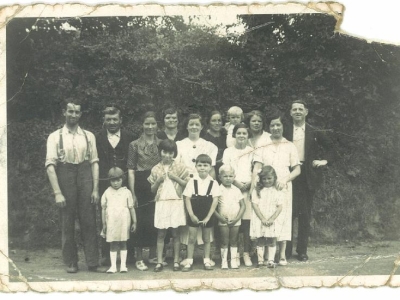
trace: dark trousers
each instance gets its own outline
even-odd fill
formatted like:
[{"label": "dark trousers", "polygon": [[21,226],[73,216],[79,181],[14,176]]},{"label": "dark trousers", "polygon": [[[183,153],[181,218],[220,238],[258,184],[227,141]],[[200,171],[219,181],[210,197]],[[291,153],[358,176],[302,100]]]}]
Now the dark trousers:
[{"label": "dark trousers", "polygon": [[60,209],[62,237],[62,255],[65,264],[69,265],[73,263],[76,264],[78,260],[77,246],[75,240],[75,220],[77,215],[80,225],[81,232],[85,256],[87,265],[91,267],[97,266],[99,257],[98,252],[97,236],[96,231],[96,220],[95,205],[91,203],[91,196],[93,188],[93,182],[90,162],[86,161],[78,165],[68,163],[64,164],[61,163],[57,165],[57,176],[61,191],[66,200],[66,206]]},{"label": "dark trousers", "polygon": [[[315,191],[308,188],[306,175],[304,165],[301,165],[301,174],[297,178],[293,180],[292,186],[293,192],[293,212],[292,217],[293,219],[292,226],[294,226],[296,217],[298,220],[298,233],[296,251],[299,254],[307,254],[307,250],[310,231],[311,212],[313,201],[314,193]],[[287,243],[286,254],[288,258],[292,255],[293,227],[292,229],[292,241]]]}]

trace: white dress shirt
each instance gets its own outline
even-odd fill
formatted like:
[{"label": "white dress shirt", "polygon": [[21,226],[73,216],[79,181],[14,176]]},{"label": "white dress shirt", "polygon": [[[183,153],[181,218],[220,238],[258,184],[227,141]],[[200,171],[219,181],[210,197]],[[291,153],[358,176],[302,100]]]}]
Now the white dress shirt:
[{"label": "white dress shirt", "polygon": [[305,161],[305,124],[301,125],[303,126],[298,127],[294,125],[293,126],[293,142],[297,149],[300,162],[301,161]]}]

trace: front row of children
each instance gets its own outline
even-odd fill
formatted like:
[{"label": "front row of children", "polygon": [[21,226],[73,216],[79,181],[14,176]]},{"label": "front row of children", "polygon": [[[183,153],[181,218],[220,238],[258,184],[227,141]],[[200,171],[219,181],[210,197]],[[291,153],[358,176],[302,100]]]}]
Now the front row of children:
[{"label": "front row of children", "polygon": [[[204,244],[204,270],[213,270],[210,258],[210,244],[212,229],[217,221],[221,238],[221,247],[222,269],[228,269],[228,253],[230,245],[230,267],[234,269],[238,268],[238,235],[242,216],[245,210],[245,203],[241,191],[233,185],[235,174],[233,168],[228,165],[223,165],[219,171],[220,186],[209,174],[212,162],[210,156],[203,154],[199,155],[196,160],[196,166],[197,174],[189,176],[188,172],[184,166],[173,159],[177,153],[175,141],[170,140],[163,140],[159,146],[161,162],[154,167],[148,179],[155,194],[156,206],[155,210],[154,225],[158,230],[157,243],[157,264],[154,271],[158,272],[163,269],[163,253],[165,233],[168,228],[172,228],[174,251],[174,258],[173,271],[181,270],[185,272],[192,270],[194,249],[199,227],[201,231]],[[121,169],[114,167],[109,172],[110,186],[103,195],[101,200],[103,219],[103,232],[107,242],[111,243],[110,253],[111,267],[107,272],[112,273],[116,272],[117,251],[119,246],[121,262],[120,272],[126,272],[126,242],[129,237],[129,231],[136,231],[136,219],[131,192],[127,188],[122,186],[122,179],[124,175]],[[279,232],[279,223],[277,219],[282,209],[282,193],[275,188],[276,174],[272,166],[264,166],[259,174],[258,182],[252,194],[253,215],[251,221],[250,236],[257,241],[257,248],[258,266],[264,265],[265,238],[268,243],[268,267],[275,267],[274,258],[276,250],[276,242]],[[187,248],[187,258],[181,269],[179,262],[179,252],[180,248],[179,229],[188,224],[189,238]]]}]

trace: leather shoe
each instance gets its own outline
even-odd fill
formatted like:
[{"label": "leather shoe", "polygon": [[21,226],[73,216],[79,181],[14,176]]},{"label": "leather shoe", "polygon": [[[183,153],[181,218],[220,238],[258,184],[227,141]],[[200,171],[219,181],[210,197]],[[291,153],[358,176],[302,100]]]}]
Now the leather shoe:
[{"label": "leather shoe", "polygon": [[91,272],[96,272],[103,273],[105,272],[105,268],[104,270],[98,268],[100,267],[97,266],[88,266],[88,271]]},{"label": "leather shoe", "polygon": [[303,261],[304,262],[308,261],[308,259],[309,259],[307,254],[298,254],[297,258],[299,261]]},{"label": "leather shoe", "polygon": [[161,272],[163,269],[163,264],[161,263],[157,263],[154,269],[154,272]]},{"label": "leather shoe", "polygon": [[68,274],[69,273],[77,273],[78,271],[78,267],[76,263],[71,263],[66,270]]}]

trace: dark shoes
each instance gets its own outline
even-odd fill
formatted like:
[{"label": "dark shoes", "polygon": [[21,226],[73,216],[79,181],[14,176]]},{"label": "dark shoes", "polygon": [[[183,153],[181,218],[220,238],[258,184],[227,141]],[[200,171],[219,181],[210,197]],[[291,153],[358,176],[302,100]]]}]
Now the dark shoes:
[{"label": "dark shoes", "polygon": [[157,263],[154,269],[154,272],[161,272],[163,269],[163,264],[161,263]]},{"label": "dark shoes", "polygon": [[180,264],[178,262],[174,262],[173,269],[173,271],[180,271]]},{"label": "dark shoes", "polygon": [[77,273],[78,271],[78,267],[76,263],[71,263],[67,268],[67,270],[66,268],[67,273]]},{"label": "dark shoes", "polygon": [[309,260],[307,259],[309,259],[307,254],[298,254],[297,259],[300,261],[305,262]]},{"label": "dark shoes", "polygon": [[88,266],[88,271],[91,272],[101,273],[105,273],[107,269],[106,267],[92,266]]}]

